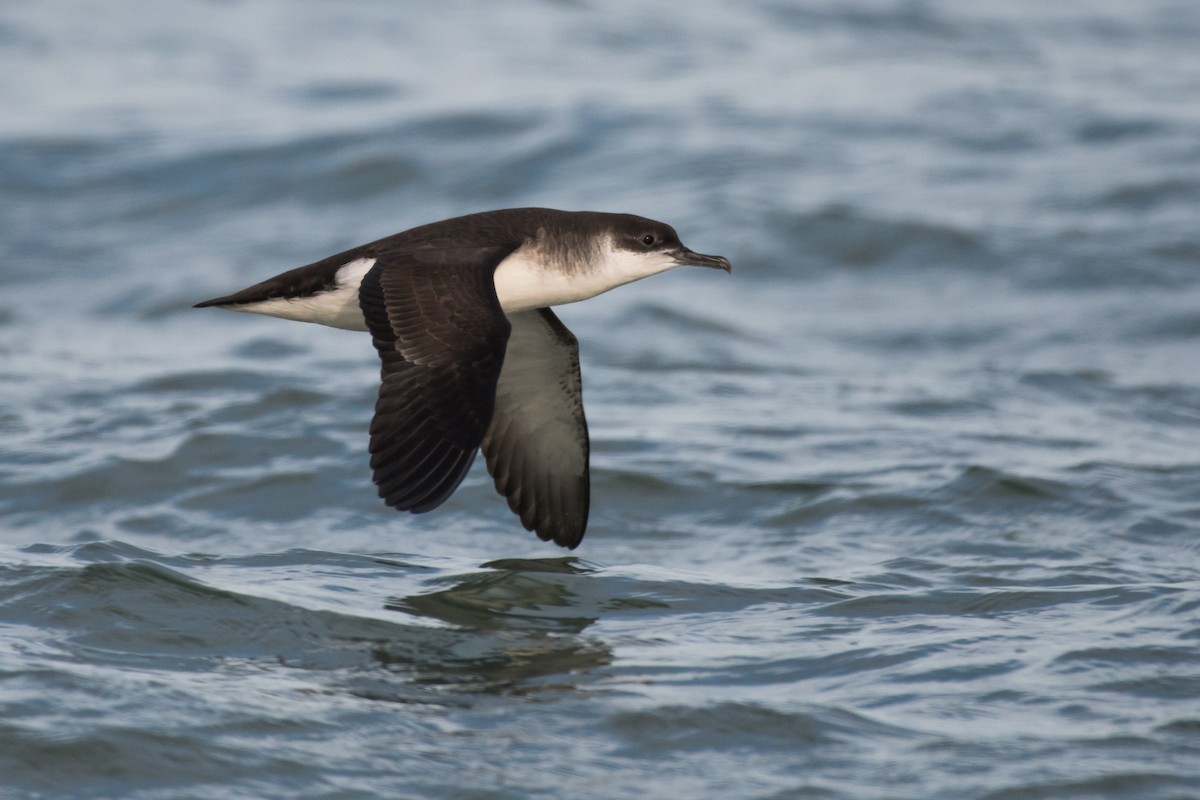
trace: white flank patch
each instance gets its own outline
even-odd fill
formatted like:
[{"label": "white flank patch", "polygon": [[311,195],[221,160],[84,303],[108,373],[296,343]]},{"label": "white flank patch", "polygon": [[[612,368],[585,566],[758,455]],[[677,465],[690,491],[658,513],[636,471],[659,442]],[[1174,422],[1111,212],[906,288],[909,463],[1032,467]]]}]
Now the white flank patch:
[{"label": "white flank patch", "polygon": [[358,297],[359,287],[363,278],[374,264],[376,260],[365,258],[349,262],[337,270],[334,286],[318,294],[296,298],[277,298],[261,302],[228,306],[232,310],[254,313],[286,319],[321,324],[333,327],[359,331],[367,330]]},{"label": "white flank patch", "polygon": [[674,259],[660,252],[640,253],[616,247],[610,241],[597,251],[598,258],[592,263],[577,265],[546,263],[543,254],[534,243],[527,244],[514,252],[499,264],[494,274],[497,296],[504,311],[510,313],[570,303],[590,298],[630,282],[662,272],[679,265]]}]

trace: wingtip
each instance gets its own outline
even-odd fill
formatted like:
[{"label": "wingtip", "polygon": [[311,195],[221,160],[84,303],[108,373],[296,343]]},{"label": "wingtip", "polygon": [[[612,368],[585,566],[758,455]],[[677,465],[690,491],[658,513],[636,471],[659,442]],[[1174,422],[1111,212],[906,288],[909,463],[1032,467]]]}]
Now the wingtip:
[{"label": "wingtip", "polygon": [[569,550],[574,550],[580,545],[586,533],[587,521],[586,516],[581,520],[570,520],[566,522],[556,521],[539,522],[532,525],[527,525],[526,528],[536,534],[541,540],[550,542]]},{"label": "wingtip", "polygon": [[575,550],[581,543],[583,538],[583,534],[581,534],[576,538],[555,537],[554,542],[556,544],[571,551]]}]

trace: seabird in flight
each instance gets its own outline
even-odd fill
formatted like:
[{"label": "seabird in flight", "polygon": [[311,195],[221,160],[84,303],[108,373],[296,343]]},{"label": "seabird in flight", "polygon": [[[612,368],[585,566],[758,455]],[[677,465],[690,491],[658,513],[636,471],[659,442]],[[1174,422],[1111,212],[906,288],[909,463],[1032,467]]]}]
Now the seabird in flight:
[{"label": "seabird in flight", "polygon": [[395,509],[421,514],[440,506],[462,482],[481,447],[496,487],[527,529],[566,548],[575,548],[585,535],[589,506],[589,439],[583,407],[577,339],[548,307],[584,300],[624,284],[685,264],[731,270],[727,258],[696,253],[684,246],[672,226],[634,215],[523,208],[477,213],[417,227],[283,273],[236,293],[197,304],[369,332],[382,361],[382,381],[370,431],[370,463],[380,496]]}]

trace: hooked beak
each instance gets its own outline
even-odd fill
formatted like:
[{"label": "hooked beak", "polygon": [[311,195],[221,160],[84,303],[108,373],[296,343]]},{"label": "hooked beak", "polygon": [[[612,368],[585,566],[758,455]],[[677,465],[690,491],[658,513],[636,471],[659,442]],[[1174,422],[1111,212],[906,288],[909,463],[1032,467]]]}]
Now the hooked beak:
[{"label": "hooked beak", "polygon": [[691,265],[721,269],[727,272],[731,272],[731,265],[728,259],[721,256],[700,254],[682,246],[674,255],[679,265]]}]

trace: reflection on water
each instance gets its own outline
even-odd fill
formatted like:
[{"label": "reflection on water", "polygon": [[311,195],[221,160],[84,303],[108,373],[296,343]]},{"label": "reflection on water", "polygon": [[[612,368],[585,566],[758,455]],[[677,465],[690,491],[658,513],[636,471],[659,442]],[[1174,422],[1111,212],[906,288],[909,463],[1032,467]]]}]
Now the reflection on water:
[{"label": "reflection on water", "polygon": [[536,679],[561,678],[611,663],[611,649],[600,641],[576,636],[597,620],[595,616],[581,616],[577,587],[586,591],[587,576],[593,571],[575,557],[538,559],[507,559],[486,563],[478,573],[442,577],[427,581],[430,586],[446,586],[433,591],[389,599],[384,606],[390,610],[438,620],[458,628],[449,647],[444,647],[434,659],[425,651],[415,661],[407,645],[396,652],[388,644],[378,647],[373,654],[384,665],[416,663],[416,681],[421,684],[444,684],[476,691],[529,690]]},{"label": "reflection on water", "polygon": [[578,578],[593,572],[574,556],[542,559],[507,559],[483,564],[485,571],[465,576],[457,576],[431,581],[433,585],[452,583],[449,588],[427,593],[389,600],[385,606],[390,609],[435,618],[454,625],[480,630],[504,629],[560,631],[578,633],[595,621],[595,617],[578,616],[579,597],[574,589],[587,584]]}]

